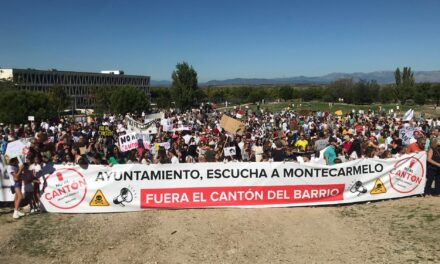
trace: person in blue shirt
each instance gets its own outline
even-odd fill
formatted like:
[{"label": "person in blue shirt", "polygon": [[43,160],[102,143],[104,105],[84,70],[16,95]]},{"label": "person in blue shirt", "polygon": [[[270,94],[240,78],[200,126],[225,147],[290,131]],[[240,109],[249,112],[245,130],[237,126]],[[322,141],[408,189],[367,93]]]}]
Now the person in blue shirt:
[{"label": "person in blue shirt", "polygon": [[7,146],[8,143],[7,138],[6,136],[0,136],[0,154],[5,155],[6,150]]},{"label": "person in blue shirt", "polygon": [[336,148],[337,140],[332,137],[330,137],[329,141],[330,145],[324,153],[324,157],[327,165],[333,165],[334,163],[334,161],[337,157],[336,152]]}]

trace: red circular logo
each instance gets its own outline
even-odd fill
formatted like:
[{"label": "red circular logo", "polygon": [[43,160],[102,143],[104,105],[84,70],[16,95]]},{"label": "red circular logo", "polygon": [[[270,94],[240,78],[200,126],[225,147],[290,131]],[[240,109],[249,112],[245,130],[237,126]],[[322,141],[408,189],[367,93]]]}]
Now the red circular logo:
[{"label": "red circular logo", "polygon": [[81,173],[74,169],[70,168],[63,168],[57,170],[53,173],[46,177],[47,185],[45,192],[43,196],[50,204],[60,209],[71,209],[79,205],[85,198],[87,191],[87,183],[85,177]]},{"label": "red circular logo", "polygon": [[414,157],[409,157],[398,161],[394,164],[394,168],[390,171],[389,175],[391,187],[395,190],[400,193],[409,193],[416,189],[422,182],[424,175],[424,167],[421,161]]}]

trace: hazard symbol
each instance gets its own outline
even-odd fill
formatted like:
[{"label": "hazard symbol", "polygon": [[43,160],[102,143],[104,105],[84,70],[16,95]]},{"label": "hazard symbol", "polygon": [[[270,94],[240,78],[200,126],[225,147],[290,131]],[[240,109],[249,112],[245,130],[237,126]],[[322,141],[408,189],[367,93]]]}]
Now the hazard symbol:
[{"label": "hazard symbol", "polygon": [[105,197],[100,189],[97,190],[97,191],[90,202],[90,206],[109,206],[109,204]]},{"label": "hazard symbol", "polygon": [[374,186],[370,193],[371,194],[379,194],[386,193],[387,191],[383,183],[380,179],[379,177],[378,179],[376,179]]}]

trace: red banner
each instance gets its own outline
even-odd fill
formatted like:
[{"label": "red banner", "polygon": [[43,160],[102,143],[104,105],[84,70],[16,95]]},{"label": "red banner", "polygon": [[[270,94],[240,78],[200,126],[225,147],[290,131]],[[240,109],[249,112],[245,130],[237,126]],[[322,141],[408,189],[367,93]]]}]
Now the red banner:
[{"label": "red banner", "polygon": [[141,201],[141,208],[183,208],[202,207],[225,206],[242,206],[272,204],[284,204],[337,201],[343,200],[344,184],[332,184],[328,185],[299,185],[277,186],[244,186],[222,187],[177,188],[149,189],[142,189],[140,197]]}]

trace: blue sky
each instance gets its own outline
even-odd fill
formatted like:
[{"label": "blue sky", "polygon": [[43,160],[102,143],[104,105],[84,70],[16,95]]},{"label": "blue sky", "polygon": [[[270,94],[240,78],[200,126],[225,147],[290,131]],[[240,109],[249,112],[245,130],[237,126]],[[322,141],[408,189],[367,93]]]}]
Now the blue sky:
[{"label": "blue sky", "polygon": [[35,1],[2,1],[0,12],[0,67],[32,68],[43,69],[56,68],[61,70],[96,71],[111,69],[122,69],[128,74],[150,75],[155,80],[169,80],[177,62],[186,61],[196,69],[200,81],[240,77],[257,78],[291,77],[300,75],[313,76],[336,72],[366,72],[380,70],[392,70],[397,67],[410,66],[415,70],[440,70],[440,0],[404,0],[358,1],[354,0],[314,1],[256,1],[243,0],[211,1],[207,0],[117,1],[54,1],[43,0]]}]

